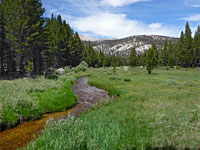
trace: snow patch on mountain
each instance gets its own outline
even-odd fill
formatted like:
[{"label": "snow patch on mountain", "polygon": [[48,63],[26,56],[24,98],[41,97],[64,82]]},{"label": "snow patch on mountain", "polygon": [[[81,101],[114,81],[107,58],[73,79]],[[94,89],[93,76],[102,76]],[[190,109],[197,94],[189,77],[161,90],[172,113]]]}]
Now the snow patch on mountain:
[{"label": "snow patch on mountain", "polygon": [[158,48],[159,49],[163,47],[165,41],[167,40],[168,41],[175,42],[179,39],[175,38],[162,36],[156,35],[147,36],[145,35],[138,35],[140,36],[136,36],[128,37],[123,39],[109,40],[96,41],[92,42],[91,43],[93,47],[96,51],[101,51],[105,53],[106,54],[112,55],[127,56],[130,52],[132,48],[135,48],[137,53],[142,53],[151,48],[151,47],[154,42]]},{"label": "snow patch on mountain", "polygon": [[83,41],[92,41],[90,42],[97,41],[101,41],[105,39],[100,39],[94,38],[84,35],[79,35],[80,39]]}]

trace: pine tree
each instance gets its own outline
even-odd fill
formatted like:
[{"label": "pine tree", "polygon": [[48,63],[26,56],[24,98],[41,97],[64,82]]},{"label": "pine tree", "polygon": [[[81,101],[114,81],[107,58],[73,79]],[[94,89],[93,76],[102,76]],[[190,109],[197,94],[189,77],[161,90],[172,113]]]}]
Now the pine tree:
[{"label": "pine tree", "polygon": [[59,15],[56,17],[55,18],[53,14],[52,15],[50,19],[48,18],[46,22],[45,28],[46,40],[46,49],[43,50],[43,57],[45,61],[44,63],[47,69],[48,68],[52,67],[54,68],[58,68],[62,67],[66,65],[67,58],[68,56],[66,52],[68,49],[68,37],[66,38],[68,35],[66,29],[66,22],[63,22],[61,16]]},{"label": "pine tree", "polygon": [[130,53],[128,57],[128,63],[131,67],[135,67],[137,64],[137,54],[135,50],[135,48],[132,48]]},{"label": "pine tree", "polygon": [[156,63],[155,61],[156,65],[157,66],[159,62],[159,57],[158,50],[156,44],[153,43],[152,46],[152,48],[156,56]]},{"label": "pine tree", "polygon": [[182,62],[181,66],[184,67],[188,67],[192,66],[193,53],[192,40],[192,33],[188,22],[186,23],[185,32],[185,36],[183,46],[182,53],[181,51],[182,58]]},{"label": "pine tree", "polygon": [[176,53],[175,46],[170,42],[169,41],[168,50],[168,54],[169,52],[168,57],[168,65],[171,67],[176,65]]},{"label": "pine tree", "polygon": [[84,50],[83,54],[83,58],[86,63],[91,67],[95,67],[98,63],[98,53],[94,51],[93,46],[92,48],[90,41],[89,43]]},{"label": "pine tree", "polygon": [[150,48],[146,53],[145,61],[148,73],[151,74],[151,70],[152,71],[154,67],[156,67],[157,60],[156,59],[156,55],[154,49]]},{"label": "pine tree", "polygon": [[0,75],[4,73],[4,66],[5,52],[5,31],[4,33],[5,29],[4,21],[2,8],[0,3]]},{"label": "pine tree", "polygon": [[[70,57],[71,63],[69,63],[73,66],[75,66],[79,65],[82,60],[84,48],[84,46],[81,40],[80,39],[80,38],[77,32],[76,32],[74,36],[73,43],[73,49],[70,50]],[[90,50],[94,51],[92,47],[90,45]]]},{"label": "pine tree", "polygon": [[63,45],[64,43],[63,47],[65,47],[64,54],[62,60],[63,58],[64,64],[62,65],[66,66],[70,66],[70,50],[72,46],[73,40],[73,35],[74,35],[73,31],[70,26],[69,23],[68,25],[64,19],[63,24]]},{"label": "pine tree", "polygon": [[193,66],[196,67],[200,66],[200,26],[198,26],[197,31],[195,33],[193,43],[193,49],[194,47],[193,54]]},{"label": "pine tree", "polygon": [[178,42],[177,43],[177,61],[179,66],[182,66],[184,59],[183,51],[184,47],[183,44],[184,46],[184,42],[185,36],[183,31],[182,31]]},{"label": "pine tree", "polygon": [[42,3],[38,0],[2,0],[2,5],[5,17],[5,21],[6,37],[8,41],[10,47],[9,54],[9,60],[10,64],[8,66],[10,71],[16,71],[20,69],[21,73],[25,73],[25,67],[28,63],[29,62],[33,62],[34,66],[32,67],[40,67],[36,63],[40,54],[38,51],[41,44],[42,27],[44,22],[42,16],[44,12],[44,10],[42,7]]},{"label": "pine tree", "polygon": [[160,54],[160,65],[167,66],[168,66],[169,53],[168,50],[168,42],[166,41],[165,40],[164,47],[161,51]]}]

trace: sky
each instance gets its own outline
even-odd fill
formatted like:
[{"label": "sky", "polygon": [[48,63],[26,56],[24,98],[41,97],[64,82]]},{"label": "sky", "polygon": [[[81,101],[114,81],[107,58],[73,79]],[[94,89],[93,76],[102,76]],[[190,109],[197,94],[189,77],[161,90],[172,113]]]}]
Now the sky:
[{"label": "sky", "polygon": [[139,35],[161,35],[166,36],[179,37],[181,31],[183,31],[185,27],[186,22],[188,20],[193,33],[194,34],[197,27],[200,23],[200,0],[42,0],[43,6],[46,10],[44,17],[50,17],[52,13],[55,15],[61,15],[63,20],[70,24],[71,27],[80,34],[96,38],[122,38],[130,36]]}]

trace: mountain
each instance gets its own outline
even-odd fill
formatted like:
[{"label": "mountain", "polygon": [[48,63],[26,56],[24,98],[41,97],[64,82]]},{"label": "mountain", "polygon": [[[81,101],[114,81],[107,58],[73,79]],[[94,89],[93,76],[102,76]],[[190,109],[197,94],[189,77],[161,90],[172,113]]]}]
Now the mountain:
[{"label": "mountain", "polygon": [[[103,53],[111,55],[113,54],[121,56],[127,56],[132,48],[134,47],[135,48],[137,53],[140,53],[145,51],[149,49],[154,42],[158,48],[162,48],[166,40],[171,42],[174,43],[178,41],[178,38],[169,37],[165,36],[153,35],[148,36],[146,35],[141,35],[137,36],[133,36],[121,39],[107,40],[95,41],[91,41],[91,44],[95,50],[105,52]],[[86,41],[85,43],[87,43]]]},{"label": "mountain", "polygon": [[90,41],[92,42],[97,41],[101,41],[105,39],[101,39],[93,38],[88,36],[82,35],[79,36],[82,41]]}]

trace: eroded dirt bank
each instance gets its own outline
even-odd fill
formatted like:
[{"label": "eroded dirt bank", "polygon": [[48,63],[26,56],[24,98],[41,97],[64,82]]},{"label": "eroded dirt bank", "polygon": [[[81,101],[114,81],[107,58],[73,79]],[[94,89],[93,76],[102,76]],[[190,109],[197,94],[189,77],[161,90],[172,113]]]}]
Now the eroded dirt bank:
[{"label": "eroded dirt bank", "polygon": [[78,79],[74,85],[72,86],[72,90],[74,94],[78,97],[77,104],[72,108],[64,112],[60,112],[49,114],[47,114],[43,115],[41,119],[35,121],[25,122],[12,129],[10,129],[0,132],[0,150],[15,150],[15,149],[23,147],[29,143],[36,135],[37,138],[41,132],[44,128],[46,121],[50,118],[58,119],[65,118],[69,113],[75,116],[76,116],[83,112],[87,109],[89,109],[91,105],[96,103],[100,103],[101,100],[109,97],[106,91],[98,89],[95,87],[88,85],[88,79],[87,77],[83,77],[79,79]]}]

